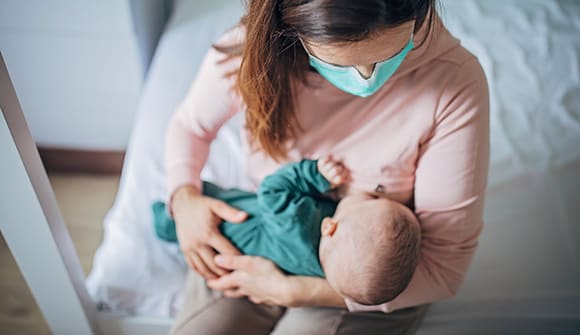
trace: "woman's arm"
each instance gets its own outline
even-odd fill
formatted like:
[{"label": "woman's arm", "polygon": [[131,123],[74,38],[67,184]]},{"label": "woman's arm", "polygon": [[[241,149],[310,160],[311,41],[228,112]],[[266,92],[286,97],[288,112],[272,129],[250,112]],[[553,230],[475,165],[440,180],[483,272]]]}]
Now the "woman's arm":
[{"label": "woman's arm", "polygon": [[[169,194],[168,207],[170,215],[175,221],[179,246],[190,267],[207,279],[216,278],[228,272],[216,265],[213,259],[216,253],[239,253],[236,249],[217,229],[223,219],[233,222],[240,222],[246,219],[246,214],[228,206],[224,202],[201,195],[200,173],[208,158],[210,144],[223,124],[237,111],[241,109],[231,89],[233,78],[226,75],[239,65],[239,59],[222,60],[228,57],[211,48],[207,53],[197,75],[187,95],[171,119],[166,133],[165,150],[165,162],[167,173]],[[226,34],[219,43],[224,43],[231,37]]]},{"label": "woman's arm", "polygon": [[215,258],[218,265],[233,272],[219,278],[207,282],[209,287],[218,290],[223,291],[225,296],[234,298],[247,296],[253,303],[259,303],[289,307],[312,306],[345,307],[344,299],[333,290],[325,279],[321,278],[300,276],[291,276],[283,274],[273,262],[263,257],[242,255],[220,255]]},{"label": "woman's arm", "polygon": [[241,109],[231,89],[233,81],[232,77],[226,77],[227,73],[239,66],[239,60],[232,59],[227,62],[219,62],[226,56],[211,48],[206,55],[188,93],[171,118],[166,132],[164,160],[168,179],[168,188],[170,196],[168,203],[169,212],[173,218],[173,201],[176,191],[184,186],[197,189],[198,193],[201,189],[200,173],[208,158],[210,145],[222,125],[237,112]]},{"label": "woman's arm", "polygon": [[475,58],[470,58],[457,72],[453,79],[446,84],[440,103],[440,108],[435,116],[433,130],[429,137],[420,145],[420,157],[417,164],[415,179],[415,210],[421,223],[422,235],[420,259],[414,275],[408,287],[394,300],[385,304],[376,306],[365,306],[347,301],[350,310],[372,310],[388,312],[407,307],[441,300],[454,296],[462,284],[476,249],[483,224],[483,209],[489,158],[489,101],[487,84],[482,70]]},{"label": "woman's arm", "polygon": [[323,278],[300,276],[288,276],[288,298],[287,307],[319,306],[330,307],[346,307],[344,298],[337,293],[329,284],[327,280]]}]

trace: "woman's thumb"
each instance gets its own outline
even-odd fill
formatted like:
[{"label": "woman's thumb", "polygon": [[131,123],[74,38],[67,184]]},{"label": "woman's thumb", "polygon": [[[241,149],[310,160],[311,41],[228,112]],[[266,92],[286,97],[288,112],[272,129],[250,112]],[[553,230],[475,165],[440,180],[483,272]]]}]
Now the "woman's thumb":
[{"label": "woman's thumb", "polygon": [[240,223],[246,220],[247,217],[247,213],[232,207],[222,201],[214,199],[210,199],[209,206],[212,212],[217,216],[226,221],[234,223]]}]

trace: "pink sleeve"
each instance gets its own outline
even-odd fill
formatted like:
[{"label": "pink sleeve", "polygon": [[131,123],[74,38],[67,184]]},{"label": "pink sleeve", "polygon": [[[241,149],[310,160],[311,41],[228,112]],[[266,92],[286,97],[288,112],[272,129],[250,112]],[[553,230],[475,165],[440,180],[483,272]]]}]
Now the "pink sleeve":
[{"label": "pink sleeve", "polygon": [[487,84],[484,73],[476,60],[472,59],[461,66],[457,74],[444,89],[434,120],[433,132],[421,143],[415,178],[415,210],[421,224],[422,236],[420,259],[414,275],[408,287],[395,299],[382,305],[374,306],[360,305],[348,300],[346,302],[350,310],[391,312],[395,310],[449,298],[456,294],[463,282],[477,246],[479,237],[483,224],[483,209],[489,160],[489,100]]},{"label": "pink sleeve", "polygon": [[175,190],[184,185],[191,185],[200,190],[201,186],[200,173],[208,158],[210,145],[222,125],[240,109],[239,102],[232,90],[234,81],[233,77],[226,78],[225,74],[239,67],[239,57],[220,64],[219,61],[227,57],[213,48],[211,48],[206,55],[188,93],[171,118],[166,132],[164,161],[168,180],[168,190],[170,195],[168,207],[172,216],[172,201]]}]

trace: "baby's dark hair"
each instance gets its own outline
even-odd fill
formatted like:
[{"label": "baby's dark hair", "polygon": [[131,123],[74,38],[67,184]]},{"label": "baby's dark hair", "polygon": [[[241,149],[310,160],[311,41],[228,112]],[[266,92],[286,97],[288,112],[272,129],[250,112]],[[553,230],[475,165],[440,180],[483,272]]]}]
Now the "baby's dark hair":
[{"label": "baby's dark hair", "polygon": [[365,305],[378,305],[395,299],[408,285],[415,271],[419,258],[421,233],[417,218],[409,209],[395,202],[389,201],[389,205],[385,206],[385,211],[380,216],[380,222],[366,222],[354,229],[362,234],[354,238],[359,240],[356,244],[364,241],[365,245],[354,249],[349,260],[350,269],[349,274],[351,285],[342,285],[341,293],[357,303]]}]

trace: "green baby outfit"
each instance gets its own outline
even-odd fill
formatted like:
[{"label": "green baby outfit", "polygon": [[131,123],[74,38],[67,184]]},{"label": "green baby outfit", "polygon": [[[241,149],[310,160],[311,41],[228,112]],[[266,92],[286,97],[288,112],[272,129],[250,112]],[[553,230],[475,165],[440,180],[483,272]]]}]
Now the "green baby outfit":
[{"label": "green baby outfit", "polygon": [[[285,165],[273,174],[265,178],[255,193],[234,189],[227,190],[208,182],[203,182],[203,195],[222,200],[232,206],[248,213],[249,217],[245,222],[238,224],[223,222],[220,226],[220,231],[244,254],[264,257],[270,259],[286,272],[292,274],[324,277],[318,256],[318,249],[321,236],[320,227],[322,218],[333,215],[337,202],[323,197],[323,193],[330,191],[330,183],[319,173],[316,160],[303,160]],[[168,241],[177,241],[175,222],[169,215],[165,203],[156,201],[152,206],[155,230],[159,238]]]}]

